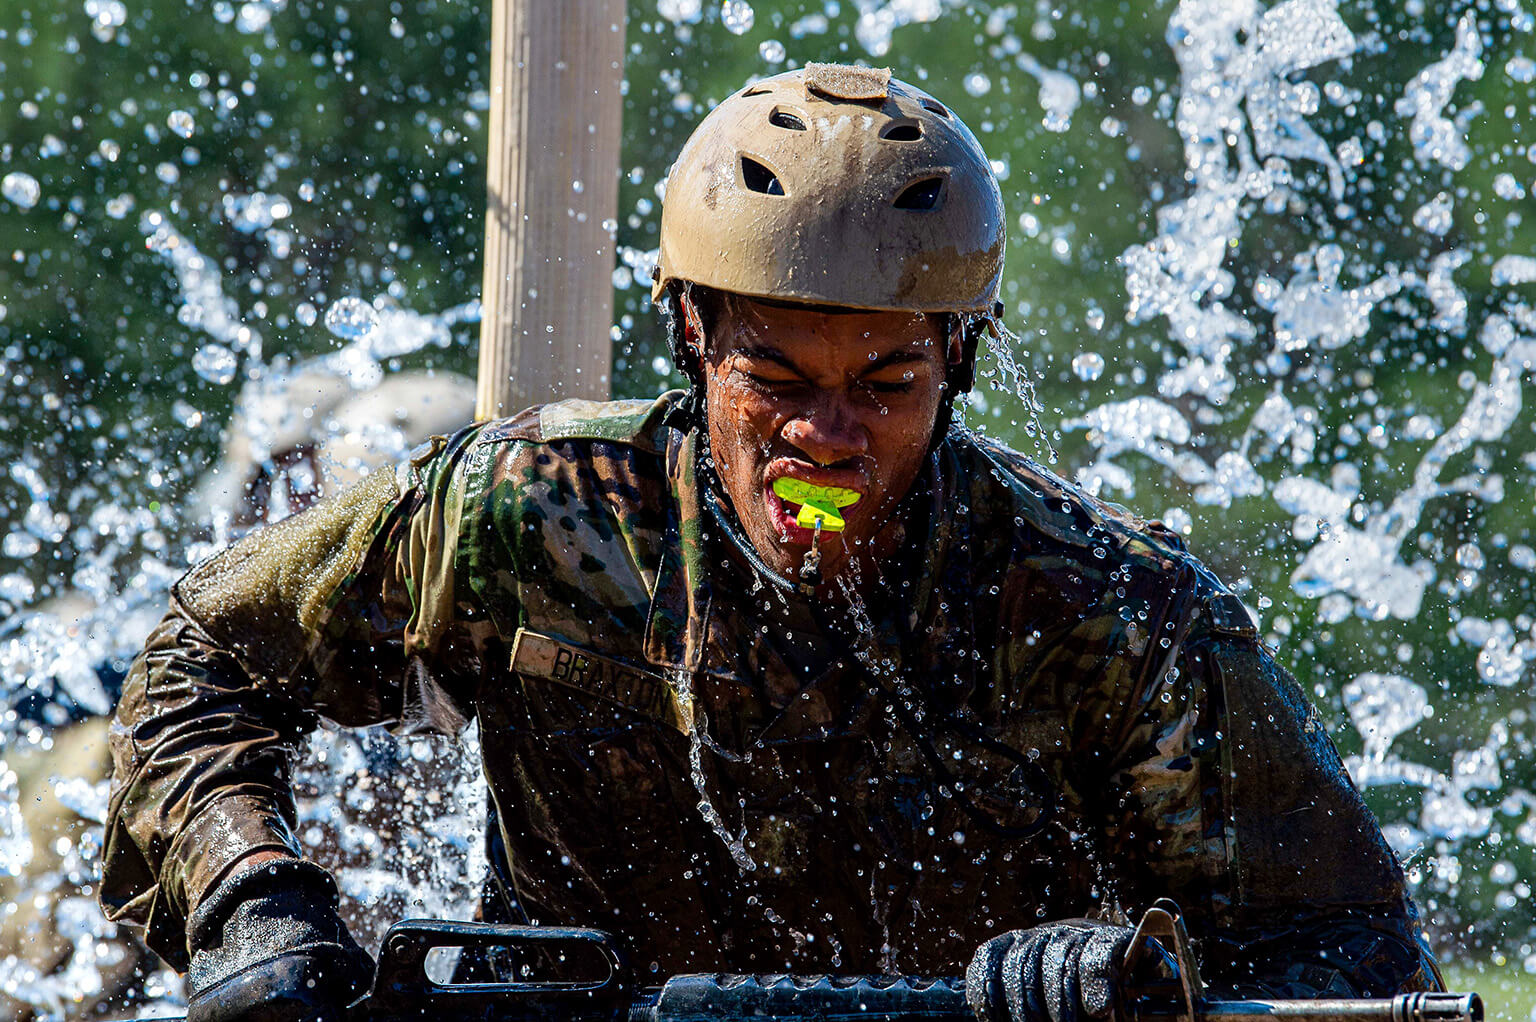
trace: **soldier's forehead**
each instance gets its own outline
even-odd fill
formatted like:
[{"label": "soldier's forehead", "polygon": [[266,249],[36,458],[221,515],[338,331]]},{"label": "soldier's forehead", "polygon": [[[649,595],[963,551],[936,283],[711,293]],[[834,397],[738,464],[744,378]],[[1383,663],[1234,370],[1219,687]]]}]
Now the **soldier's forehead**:
[{"label": "soldier's forehead", "polygon": [[934,340],[943,335],[940,324],[924,313],[901,310],[871,310],[758,301],[733,295],[722,308],[720,322],[723,334],[741,345],[778,347],[782,343],[795,344],[813,340],[826,344],[846,344],[852,349],[931,348]]}]

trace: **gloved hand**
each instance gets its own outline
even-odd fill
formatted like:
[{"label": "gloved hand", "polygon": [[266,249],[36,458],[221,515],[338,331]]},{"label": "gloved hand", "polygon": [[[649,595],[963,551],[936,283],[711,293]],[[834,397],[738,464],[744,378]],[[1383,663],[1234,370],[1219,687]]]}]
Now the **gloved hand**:
[{"label": "gloved hand", "polygon": [[1132,929],[1085,920],[1071,920],[1005,933],[981,945],[968,968],[965,981],[967,1001],[981,1022],[1087,1022],[1091,1019],[1120,1019],[1123,1000],[1120,970],[1133,935]]},{"label": "gloved hand", "polygon": [[365,990],[373,977],[373,961],[354,941],[337,913],[338,897],[334,881],[323,868],[298,859],[278,859],[238,869],[201,902],[189,921],[188,936],[192,956],[187,976],[188,1022],[340,1022],[346,1006]]}]

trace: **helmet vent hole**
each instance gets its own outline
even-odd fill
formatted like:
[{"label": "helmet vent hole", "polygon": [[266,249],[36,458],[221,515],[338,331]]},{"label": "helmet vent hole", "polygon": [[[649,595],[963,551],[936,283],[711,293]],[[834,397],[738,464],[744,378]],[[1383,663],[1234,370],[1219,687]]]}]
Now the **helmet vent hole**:
[{"label": "helmet vent hole", "polygon": [[747,89],[741,94],[742,98],[766,94],[773,90],[769,87],[758,85]]},{"label": "helmet vent hole", "polygon": [[780,128],[797,131],[804,131],[808,129],[801,117],[782,108],[775,108],[769,118],[770,123]]},{"label": "helmet vent hole", "polygon": [[904,120],[892,122],[880,130],[880,138],[898,142],[909,142],[918,141],[922,135],[921,125],[917,121]]},{"label": "helmet vent hole", "polygon": [[923,108],[933,113],[945,118],[949,118],[951,114],[944,106],[931,98],[923,99],[921,104]]},{"label": "helmet vent hole", "polygon": [[940,176],[920,180],[910,185],[901,192],[894,201],[895,208],[919,211],[935,210],[940,204],[944,179]]},{"label": "helmet vent hole", "polygon": [[746,156],[741,156],[742,181],[748,190],[769,195],[785,195],[785,190],[776,175],[764,165]]}]

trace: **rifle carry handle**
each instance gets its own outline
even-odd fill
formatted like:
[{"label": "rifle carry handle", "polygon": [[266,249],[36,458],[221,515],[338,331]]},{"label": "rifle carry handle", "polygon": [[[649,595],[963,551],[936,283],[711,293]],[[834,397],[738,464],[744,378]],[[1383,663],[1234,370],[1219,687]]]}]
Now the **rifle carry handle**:
[{"label": "rifle carry handle", "polygon": [[[351,1007],[351,1017],[359,1022],[442,1022],[462,1019],[477,1022],[609,1022],[625,1019],[634,996],[630,971],[612,937],[602,931],[578,928],[514,925],[416,919],[392,925],[382,944],[373,989]],[[511,952],[519,970],[533,974],[528,980],[439,983],[430,977],[426,969],[428,954],[435,948]]]}]

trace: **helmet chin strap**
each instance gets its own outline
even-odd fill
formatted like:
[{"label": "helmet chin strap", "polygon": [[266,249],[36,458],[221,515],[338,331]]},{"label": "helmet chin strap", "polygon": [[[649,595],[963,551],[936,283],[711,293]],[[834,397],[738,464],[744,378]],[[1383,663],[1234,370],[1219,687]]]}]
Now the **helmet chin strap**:
[{"label": "helmet chin strap", "polygon": [[[953,419],[953,405],[960,395],[970,390],[974,379],[976,352],[980,333],[985,327],[967,322],[966,315],[959,313],[949,313],[946,317],[948,323],[945,358],[945,372],[940,403],[929,442],[929,453],[935,451],[946,437]],[[968,331],[977,334],[974,343],[967,335]]]},{"label": "helmet chin strap", "polygon": [[712,456],[710,448],[707,424],[701,421],[696,428],[700,429],[700,444],[697,468],[702,503],[713,519],[724,538],[767,583],[785,593],[800,592],[799,587],[766,563],[746,535],[732,507],[728,504],[723,484],[711,466]]}]

